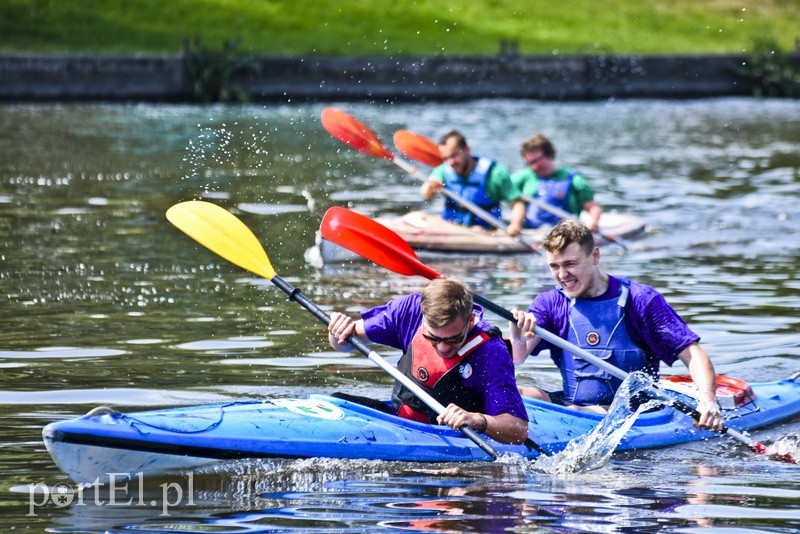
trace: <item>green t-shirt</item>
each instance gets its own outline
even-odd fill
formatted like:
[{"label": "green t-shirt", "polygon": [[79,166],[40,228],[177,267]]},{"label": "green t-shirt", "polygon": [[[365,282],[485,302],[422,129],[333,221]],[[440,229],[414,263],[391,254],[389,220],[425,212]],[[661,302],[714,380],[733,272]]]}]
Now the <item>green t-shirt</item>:
[{"label": "green t-shirt", "polygon": [[[594,194],[592,189],[583,175],[579,173],[575,173],[572,178],[572,182],[568,194],[568,200],[570,211],[576,215],[580,214],[585,203],[594,199]],[[511,177],[511,181],[524,195],[535,198],[538,191],[539,178],[532,169],[528,168],[517,170]],[[567,180],[571,171],[566,167],[560,167],[549,179],[558,180]]]},{"label": "green t-shirt", "polygon": [[[517,187],[512,182],[511,177],[507,169],[496,161],[492,167],[485,183],[486,194],[495,202],[511,202],[518,199],[521,193]],[[445,170],[447,163],[433,169],[431,177],[438,179],[445,183]]]}]

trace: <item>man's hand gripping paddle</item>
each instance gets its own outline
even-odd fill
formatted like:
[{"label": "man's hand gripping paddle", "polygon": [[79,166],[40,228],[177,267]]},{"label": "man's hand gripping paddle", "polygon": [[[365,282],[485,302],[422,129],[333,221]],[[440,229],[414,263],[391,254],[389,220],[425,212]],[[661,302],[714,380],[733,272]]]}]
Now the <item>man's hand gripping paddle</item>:
[{"label": "man's hand gripping paddle", "polygon": [[[328,314],[294,287],[278,276],[271,264],[265,251],[254,234],[243,222],[230,212],[215,204],[203,201],[189,201],[174,205],[167,210],[166,217],[172,224],[202,245],[232,263],[255,274],[268,279],[288,295],[289,299],[298,303],[327,326],[331,320]],[[437,414],[443,413],[446,408],[395,367],[389,363],[355,336],[351,335],[347,341],[390,375],[410,390]],[[493,459],[498,459],[499,453],[470,427],[465,426],[458,429]]]},{"label": "man's hand gripping paddle", "polygon": [[[340,207],[333,207],[328,210],[323,218],[320,230],[323,237],[362,256],[367,259],[390,270],[407,276],[417,275],[430,279],[444,276],[438,272],[422,263],[408,244],[399,235],[368,217]],[[536,325],[534,332],[542,338],[554,345],[566,350],[623,381],[629,374],[618,368],[540,327]],[[701,415],[695,408],[668,396],[656,386],[642,392],[651,398],[669,405],[698,421]],[[746,445],[757,454],[768,454],[766,446],[731,428],[725,427],[721,432]],[[474,300],[506,320],[515,321],[512,312],[473,292]],[[790,454],[772,455],[777,459],[792,463],[798,463]]]}]

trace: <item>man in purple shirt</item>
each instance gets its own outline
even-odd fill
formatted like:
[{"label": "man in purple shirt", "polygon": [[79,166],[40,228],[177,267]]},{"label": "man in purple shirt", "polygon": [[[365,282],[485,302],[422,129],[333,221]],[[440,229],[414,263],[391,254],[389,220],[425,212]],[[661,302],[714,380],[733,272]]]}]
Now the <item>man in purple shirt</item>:
[{"label": "man in purple shirt", "polygon": [[515,381],[513,363],[507,347],[498,330],[482,319],[482,307],[473,304],[472,296],[463,283],[457,280],[439,278],[430,282],[421,293],[394,299],[384,305],[363,311],[359,321],[334,311],[329,326],[329,340],[333,348],[347,353],[354,348],[345,341],[352,333],[365,342],[375,342],[402,350],[398,368],[447,408],[439,416],[400,383],[395,383],[392,398],[394,412],[402,417],[428,423],[446,424],[456,429],[466,425],[503,443],[523,443],[527,437],[527,414]]},{"label": "man in purple shirt", "polygon": [[656,290],[649,286],[606,274],[599,266],[600,253],[589,230],[577,221],[564,220],[553,228],[543,243],[551,273],[558,284],[558,288],[538,294],[525,313],[513,311],[517,322],[510,325],[514,363],[523,363],[528,356],[549,348],[552,359],[562,374],[564,392],[550,393],[538,388],[520,388],[524,395],[598,412],[605,412],[621,382],[597,367],[543,340],[533,332],[536,325],[559,336],[626,372],[643,371],[658,379],[660,361],[670,365],[680,359],[687,367],[700,393],[698,409],[701,415],[698,426],[718,431],[722,429],[723,423],[715,392],[716,386],[714,369],[707,354],[698,343],[699,339]]}]

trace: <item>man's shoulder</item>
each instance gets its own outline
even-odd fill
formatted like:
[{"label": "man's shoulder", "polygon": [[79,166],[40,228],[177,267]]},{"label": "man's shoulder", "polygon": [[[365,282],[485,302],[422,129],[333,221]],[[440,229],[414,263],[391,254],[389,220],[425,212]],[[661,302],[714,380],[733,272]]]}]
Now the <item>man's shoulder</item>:
[{"label": "man's shoulder", "polygon": [[527,168],[523,168],[514,172],[511,176],[512,180],[516,182],[523,182],[532,179],[537,179],[536,175],[531,169]]},{"label": "man's shoulder", "polygon": [[552,301],[559,300],[568,298],[556,287],[552,287],[538,293],[534,300],[535,301]]},{"label": "man's shoulder", "polygon": [[571,187],[577,189],[591,189],[588,180],[581,170],[570,167],[561,167],[556,174],[564,179],[571,179]]},{"label": "man's shoulder", "polygon": [[472,361],[478,365],[496,368],[498,362],[512,361],[511,353],[502,335],[492,337],[486,341],[476,350],[472,356]]},{"label": "man's shoulder", "polygon": [[569,300],[563,293],[556,288],[545,290],[538,293],[532,302],[529,309],[535,310],[543,312],[547,311],[551,311],[558,306],[565,303]]},{"label": "man's shoulder", "polygon": [[502,164],[496,160],[489,158],[485,158],[491,161],[490,177],[494,177],[500,175],[510,176],[508,169]]},{"label": "man's shoulder", "polygon": [[397,297],[393,300],[399,303],[408,308],[416,308],[420,306],[421,302],[422,295],[419,293],[413,293]]},{"label": "man's shoulder", "polygon": [[362,312],[362,318],[367,319],[380,315],[395,316],[411,313],[416,313],[420,310],[421,294],[417,293],[413,293],[407,295],[395,297],[386,303],[366,310]]},{"label": "man's shoulder", "polygon": [[648,284],[625,278],[624,277],[616,276],[615,278],[628,282],[631,292],[631,294],[635,293],[640,294],[650,294],[654,293],[658,294],[658,292],[655,288]]},{"label": "man's shoulder", "polygon": [[631,280],[629,283],[631,300],[643,306],[648,304],[655,299],[662,299],[664,298],[660,292],[653,287],[647,284]]},{"label": "man's shoulder", "polygon": [[555,171],[551,177],[551,179],[560,180],[565,180],[570,179],[573,183],[577,181],[580,182],[585,180],[585,178],[581,171],[575,168],[567,166],[562,166]]},{"label": "man's shoulder", "polygon": [[446,175],[446,168],[448,164],[444,163],[434,168],[429,175],[434,178],[437,178],[443,181]]}]

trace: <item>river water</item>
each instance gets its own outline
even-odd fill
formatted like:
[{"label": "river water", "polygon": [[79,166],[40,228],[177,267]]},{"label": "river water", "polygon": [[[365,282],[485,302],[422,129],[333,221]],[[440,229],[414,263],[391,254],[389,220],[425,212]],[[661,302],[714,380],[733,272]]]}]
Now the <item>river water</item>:
[{"label": "river water", "polygon": [[[70,484],[52,462],[41,441],[41,428],[50,421],[81,415],[99,404],[130,410],[254,398],[302,396],[336,390],[386,397],[392,380],[358,354],[337,354],[327,346],[322,325],[267,281],[236,268],[196,244],[165,221],[164,210],[178,201],[204,197],[236,212],[260,238],[277,273],[327,309],[356,311],[423,286],[424,279],[402,277],[365,262],[317,268],[304,260],[325,209],[340,204],[370,215],[399,214],[414,209],[438,209],[419,200],[416,181],[386,160],[373,159],[334,140],[319,125],[323,104],[227,107],[76,105],[0,106],[0,360],[0,446],[1,529],[65,532],[124,531],[247,532],[264,531],[384,531],[691,532],[712,527],[724,532],[796,532],[800,527],[800,470],[757,455],[724,438],[670,448],[618,454],[601,470],[553,476],[520,465],[432,465],[366,461],[238,462],[171,481],[187,493],[172,509],[94,500],[67,506],[31,504],[30,485]],[[403,128],[436,138],[453,126],[465,132],[475,152],[493,156],[514,170],[522,165],[517,150],[522,138],[540,130],[555,140],[559,161],[579,167],[589,178],[604,209],[640,215],[648,222],[645,234],[631,241],[628,252],[605,246],[602,261],[608,270],[656,286],[700,335],[719,372],[754,382],[781,379],[800,369],[800,283],[796,274],[800,248],[800,101],[715,99],[692,101],[626,101],[562,103],[493,100],[442,104],[334,104],[365,122],[390,146],[393,131]],[[540,256],[424,256],[424,262],[440,272],[465,279],[472,288],[506,307],[523,306],[552,283]],[[541,357],[517,369],[520,383],[553,387],[559,380],[554,367]],[[799,439],[800,418],[753,434],[766,443]],[[146,503],[163,488],[156,482],[145,485]]]}]

